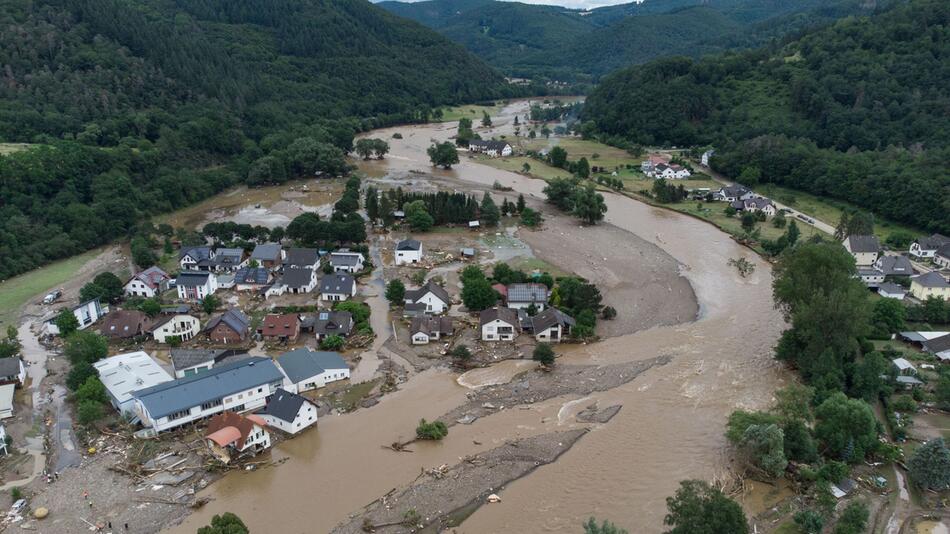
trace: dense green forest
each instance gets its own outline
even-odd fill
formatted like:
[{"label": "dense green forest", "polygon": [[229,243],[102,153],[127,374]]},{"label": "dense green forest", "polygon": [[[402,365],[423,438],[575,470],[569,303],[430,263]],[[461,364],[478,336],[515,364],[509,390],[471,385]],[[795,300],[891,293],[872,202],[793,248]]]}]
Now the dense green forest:
[{"label": "dense green forest", "polygon": [[852,17],[788,43],[740,53],[727,53],[697,61],[672,57],[612,74],[589,97],[584,111],[589,131],[597,131],[608,142],[686,146],[713,145],[716,149],[712,167],[741,181],[760,175],[759,181],[784,185],[851,202],[886,217],[932,231],[950,232],[950,87],[950,26],[950,11],[943,0],[909,0],[868,17]]},{"label": "dense green forest", "polygon": [[392,12],[432,27],[512,76],[580,82],[592,81],[614,69],[674,54],[695,56],[729,49],[756,46],[775,38],[863,10],[866,3],[860,0],[805,0],[794,2],[775,0],[651,0],[584,11],[552,6],[493,0],[431,0],[416,3],[384,2],[379,4]]},{"label": "dense green forest", "polygon": [[0,279],[132,233],[146,216],[184,206],[237,183],[270,183],[319,172],[338,174],[346,171],[345,155],[356,132],[386,124],[425,121],[434,106],[512,96],[513,89],[492,69],[456,44],[415,22],[401,19],[362,0],[0,0],[0,142],[33,142],[39,147],[0,158]]}]

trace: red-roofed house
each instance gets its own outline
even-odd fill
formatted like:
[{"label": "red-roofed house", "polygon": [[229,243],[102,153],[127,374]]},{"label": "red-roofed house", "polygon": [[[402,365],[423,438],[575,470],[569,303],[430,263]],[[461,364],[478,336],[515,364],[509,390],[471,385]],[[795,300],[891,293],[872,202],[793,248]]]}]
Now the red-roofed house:
[{"label": "red-roofed house", "polygon": [[255,454],[270,447],[271,442],[269,433],[266,429],[266,422],[259,416],[254,414],[244,415],[229,411],[220,413],[210,419],[205,435],[206,441],[213,454],[226,464],[236,457],[246,453]]},{"label": "red-roofed house", "polygon": [[299,338],[301,327],[301,322],[298,315],[294,314],[270,314],[265,317],[258,329],[258,333],[267,341],[283,341],[294,342]]}]

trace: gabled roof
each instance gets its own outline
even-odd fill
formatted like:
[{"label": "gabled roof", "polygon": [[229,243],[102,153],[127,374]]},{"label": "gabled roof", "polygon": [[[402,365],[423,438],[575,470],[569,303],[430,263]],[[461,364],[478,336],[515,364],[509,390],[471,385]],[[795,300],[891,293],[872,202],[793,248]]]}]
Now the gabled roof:
[{"label": "gabled roof", "polygon": [[309,265],[315,265],[319,260],[319,253],[317,249],[313,248],[307,248],[293,247],[288,250],[283,265],[294,265],[298,266]]},{"label": "gabled roof", "polygon": [[725,186],[720,189],[720,193],[724,196],[729,197],[739,197],[750,192],[750,190],[743,186],[739,185],[731,185],[729,186]]},{"label": "gabled roof", "polygon": [[360,262],[365,260],[361,253],[347,252],[335,252],[330,254],[330,263],[334,266],[357,266]]},{"label": "gabled roof", "polygon": [[473,140],[468,144],[480,147],[482,147],[488,150],[492,150],[501,151],[507,146],[509,146],[509,143],[503,141],[487,140]]},{"label": "gabled roof", "polygon": [[878,258],[875,266],[887,276],[909,276],[914,274],[914,270],[910,261],[907,257],[898,255],[885,255]]},{"label": "gabled roof", "polygon": [[768,206],[774,206],[774,203],[770,199],[763,197],[758,197],[756,198],[751,198],[744,201],[746,207],[753,207],[760,210]]},{"label": "gabled roof", "polygon": [[251,255],[251,259],[262,261],[275,261],[281,259],[281,246],[276,243],[265,243],[256,245]]},{"label": "gabled roof", "polygon": [[517,313],[515,310],[508,308],[501,307],[482,310],[480,313],[480,327],[497,319],[509,324],[516,328],[520,326]]},{"label": "gabled roof", "polygon": [[351,275],[339,273],[325,275],[320,282],[320,292],[330,294],[351,294],[355,286],[355,281]]},{"label": "gabled roof", "polygon": [[555,308],[547,308],[532,318],[534,332],[538,333],[559,324],[563,327],[572,327],[576,324],[574,319],[566,314]]},{"label": "gabled roof", "polygon": [[295,420],[302,406],[306,403],[314,404],[309,400],[302,396],[287,391],[282,388],[278,388],[270,398],[265,408],[257,414],[271,416],[286,422],[291,423]]},{"label": "gabled roof", "polygon": [[136,392],[171,381],[172,377],[153,359],[146,353],[141,351],[118,355],[100,360],[93,364],[99,375],[100,380],[117,402],[124,403],[134,396]]},{"label": "gabled roof", "polygon": [[250,320],[243,312],[234,308],[231,308],[223,313],[212,318],[205,327],[205,331],[209,331],[215,328],[218,324],[223,323],[231,329],[243,337],[247,332]]},{"label": "gabled roof", "polygon": [[170,279],[169,275],[157,266],[153,266],[140,272],[135,274],[132,278],[140,281],[152,289],[158,289],[162,282]]},{"label": "gabled roof", "polygon": [[950,237],[949,237],[936,233],[928,237],[920,238],[915,241],[923,250],[936,250],[946,244],[950,244]]},{"label": "gabled roof", "polygon": [[906,294],[906,291],[903,287],[893,283],[887,282],[881,283],[878,287],[878,293],[882,292],[890,294]]},{"label": "gabled roof", "polygon": [[307,267],[285,267],[281,278],[281,282],[284,286],[297,288],[307,286],[308,286],[315,275],[315,271],[311,268]]},{"label": "gabled roof", "polygon": [[420,251],[422,247],[421,241],[410,239],[399,241],[396,247],[396,250],[403,251]]},{"label": "gabled roof", "polygon": [[122,310],[120,309],[112,312],[103,317],[99,327],[99,331],[102,335],[121,338],[126,338],[133,337],[141,333],[146,329],[149,322],[147,315],[140,311],[136,310]]},{"label": "gabled roof", "polygon": [[916,369],[914,365],[910,362],[904,358],[897,358],[892,360],[893,365],[897,367],[900,371],[911,369]]},{"label": "gabled roof", "polygon": [[312,351],[307,348],[300,348],[283,354],[276,359],[286,375],[292,382],[297,383],[321,374],[327,370],[342,369],[348,369],[347,365],[338,352]]},{"label": "gabled roof", "polygon": [[254,268],[248,267],[242,267],[235,272],[234,279],[234,283],[239,284],[245,284],[266,285],[268,282],[270,277],[270,273],[268,269],[263,267],[258,267]]},{"label": "gabled roof", "polygon": [[933,271],[928,273],[912,277],[912,283],[917,283],[923,287],[934,288],[943,288],[950,287],[950,284],[938,273]]},{"label": "gabled roof", "polygon": [[152,418],[157,419],[181,411],[265,384],[283,381],[284,376],[270,358],[254,357],[223,364],[201,373],[174,380],[135,392],[133,396],[141,402]]},{"label": "gabled roof", "polygon": [[314,332],[317,334],[334,335],[348,335],[353,327],[352,315],[350,312],[342,311],[318,311],[314,317]]},{"label": "gabled roof", "polygon": [[518,303],[546,303],[548,300],[549,291],[546,285],[538,283],[514,283],[507,286],[507,299],[509,303],[513,302]]},{"label": "gabled roof", "polygon": [[174,370],[181,370],[196,366],[201,364],[215,361],[215,359],[226,351],[219,349],[187,349],[173,348],[170,352],[170,356]]},{"label": "gabled roof", "polygon": [[166,324],[180,317],[197,320],[198,319],[189,314],[178,314],[164,313],[144,328],[145,332],[151,333],[157,330]]},{"label": "gabled roof", "polygon": [[261,323],[260,330],[261,334],[268,337],[275,336],[291,336],[297,333],[300,325],[300,320],[298,315],[294,314],[268,314]]},{"label": "gabled roof", "polygon": [[451,303],[451,299],[448,293],[444,288],[430,280],[430,281],[420,288],[406,291],[404,296],[404,300],[414,303],[425,296],[426,294],[431,293],[440,300],[447,305]]},{"label": "gabled roof", "polygon": [[202,287],[207,283],[211,274],[207,272],[185,271],[179,273],[175,282],[176,286],[189,287]]},{"label": "gabled roof", "polygon": [[243,448],[245,442],[253,432],[255,425],[264,426],[263,421],[253,415],[243,416],[235,412],[227,411],[214,415],[209,421],[205,434],[205,438],[210,440],[222,447],[232,445],[239,449]]},{"label": "gabled roof", "polygon": [[927,352],[936,353],[947,351],[950,351],[950,334],[931,339],[923,342],[922,345]]},{"label": "gabled roof", "polygon": [[430,336],[435,334],[444,335],[451,335],[454,331],[454,322],[452,318],[448,317],[433,317],[421,316],[412,319],[410,329],[410,336],[420,332]]},{"label": "gabled roof", "polygon": [[16,376],[20,373],[21,361],[20,357],[8,357],[4,358],[0,358],[0,377],[7,377]]},{"label": "gabled roof", "polygon": [[218,248],[215,252],[214,264],[221,266],[239,265],[244,260],[244,250],[240,248]]},{"label": "gabled roof", "polygon": [[197,261],[206,260],[210,258],[212,253],[211,247],[207,246],[194,246],[181,249],[179,255],[179,259],[183,258],[187,255]]},{"label": "gabled roof", "polygon": [[880,243],[877,237],[873,235],[849,235],[846,239],[849,250],[853,253],[878,253],[881,249]]},{"label": "gabled roof", "polygon": [[946,243],[936,250],[935,255],[941,257],[945,258],[950,259],[950,242]]}]

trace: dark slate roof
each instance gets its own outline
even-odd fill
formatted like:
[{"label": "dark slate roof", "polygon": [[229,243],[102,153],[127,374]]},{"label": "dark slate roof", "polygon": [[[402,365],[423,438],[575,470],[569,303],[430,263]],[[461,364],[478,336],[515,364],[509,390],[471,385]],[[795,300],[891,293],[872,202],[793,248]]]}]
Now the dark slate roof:
[{"label": "dark slate roof", "polygon": [[180,305],[161,306],[161,313],[164,314],[178,315],[179,314],[187,314],[191,312],[191,308],[190,305],[184,304],[178,304]]},{"label": "dark slate roof", "polygon": [[187,349],[173,348],[170,352],[170,357],[175,370],[179,370],[189,368],[207,362],[213,362],[219,356],[226,351],[218,349]]},{"label": "dark slate roof", "polygon": [[950,237],[935,233],[927,237],[921,238],[916,241],[923,250],[935,250],[946,244],[950,244]]},{"label": "dark slate roof", "polygon": [[204,372],[164,383],[134,392],[133,396],[143,404],[151,416],[156,419],[262,385],[282,381],[284,376],[270,358],[254,357],[243,360],[223,364]]},{"label": "dark slate roof", "polygon": [[338,273],[325,275],[320,282],[320,293],[351,294],[355,284],[353,277],[347,274]]},{"label": "dark slate roof", "polygon": [[347,335],[351,332],[353,324],[351,312],[343,311],[320,311],[313,317],[314,327],[315,334],[335,335]]},{"label": "dark slate roof", "polygon": [[421,242],[417,240],[410,239],[406,239],[399,242],[396,247],[396,250],[407,250],[416,251],[421,250]]},{"label": "dark slate roof", "polygon": [[501,307],[482,310],[480,313],[480,326],[482,326],[497,319],[499,319],[515,327],[519,327],[520,323],[518,319],[518,315],[515,310],[508,308]]},{"label": "dark slate roof", "polygon": [[240,248],[218,248],[215,252],[214,264],[221,266],[239,265],[243,260],[244,254],[244,250]]},{"label": "dark slate roof", "polygon": [[404,300],[414,303],[430,292],[445,303],[447,305],[451,303],[451,299],[447,291],[442,287],[430,280],[430,281],[420,288],[406,291],[404,296]]},{"label": "dark slate roof", "polygon": [[301,407],[306,403],[312,402],[302,396],[287,391],[282,388],[278,388],[270,398],[265,408],[258,413],[262,415],[268,415],[284,421],[290,423],[294,421]]},{"label": "dark slate roof", "polygon": [[313,248],[305,248],[293,247],[288,250],[284,261],[284,265],[291,266],[315,265],[319,260],[319,254],[317,249]]},{"label": "dark slate roof", "polygon": [[361,253],[354,253],[350,252],[346,253],[338,253],[330,253],[330,263],[334,266],[356,266],[359,262]]},{"label": "dark slate roof", "polygon": [[312,351],[307,348],[300,348],[283,354],[276,359],[278,363],[288,378],[294,383],[298,383],[332,369],[348,369],[347,365],[338,352]]},{"label": "dark slate roof", "polygon": [[907,291],[901,286],[890,282],[886,282],[878,285],[878,292],[885,292],[891,294],[903,294]]},{"label": "dark slate roof", "polygon": [[950,285],[938,272],[931,272],[929,273],[923,274],[913,277],[912,280],[924,287],[941,288],[950,287]]},{"label": "dark slate roof", "polygon": [[276,243],[265,243],[256,245],[251,255],[251,258],[259,261],[271,261],[280,260],[281,252],[281,246]]},{"label": "dark slate roof", "polygon": [[876,267],[887,276],[909,276],[914,274],[914,269],[909,259],[904,256],[885,255],[877,259]]},{"label": "dark slate roof", "polygon": [[203,286],[207,283],[210,273],[205,272],[183,271],[177,276],[175,282],[176,286],[193,287],[199,287]]},{"label": "dark slate roof", "polygon": [[507,292],[507,298],[508,302],[525,303],[546,303],[548,300],[549,291],[546,285],[538,283],[517,283],[508,285]]},{"label": "dark slate roof", "polygon": [[8,357],[6,358],[0,358],[0,377],[9,377],[18,375],[20,371],[20,357]]},{"label": "dark slate roof", "polygon": [[211,247],[207,246],[196,246],[192,247],[184,248],[180,251],[179,258],[180,259],[187,255],[191,257],[197,261],[209,259],[211,255]]},{"label": "dark slate roof", "polygon": [[282,277],[282,282],[285,286],[292,287],[301,287],[309,285],[309,284],[314,273],[313,269],[308,267],[285,267]]},{"label": "dark slate roof", "polygon": [[250,322],[250,320],[244,313],[237,309],[231,308],[225,312],[211,319],[206,325],[205,330],[209,331],[216,327],[219,323],[223,322],[236,332],[240,334],[246,333]]},{"label": "dark slate roof", "polygon": [[134,275],[133,278],[141,281],[153,289],[157,289],[163,281],[170,279],[169,275],[157,266],[152,266]]},{"label": "dark slate roof", "polygon": [[420,316],[412,319],[410,329],[410,335],[422,332],[428,335],[432,335],[438,333],[441,335],[451,335],[454,331],[454,322],[452,318],[446,317],[436,317]]},{"label": "dark slate roof", "polygon": [[851,252],[856,253],[874,253],[879,252],[881,248],[878,238],[873,235],[850,235],[846,238],[849,243]]},{"label": "dark slate roof", "polygon": [[250,267],[244,267],[238,270],[237,270],[234,276],[234,284],[252,284],[263,285],[267,284],[270,276],[270,272],[267,268],[261,267],[252,268]]},{"label": "dark slate roof", "polygon": [[750,192],[750,190],[740,185],[734,185],[722,187],[720,191],[724,196],[731,197],[738,197]]},{"label": "dark slate roof", "polygon": [[936,353],[950,350],[950,334],[946,335],[929,340],[922,343],[923,348],[929,352]]},{"label": "dark slate roof", "polygon": [[938,256],[946,258],[950,258],[950,241],[946,244],[941,246],[935,253]]},{"label": "dark slate roof", "polygon": [[532,321],[534,332],[541,332],[549,328],[559,324],[563,327],[571,327],[575,326],[575,320],[566,314],[555,308],[548,308],[534,316]]},{"label": "dark slate roof", "polygon": [[485,148],[485,149],[492,150],[502,151],[509,143],[503,141],[487,140],[473,140],[468,144],[472,145]]}]

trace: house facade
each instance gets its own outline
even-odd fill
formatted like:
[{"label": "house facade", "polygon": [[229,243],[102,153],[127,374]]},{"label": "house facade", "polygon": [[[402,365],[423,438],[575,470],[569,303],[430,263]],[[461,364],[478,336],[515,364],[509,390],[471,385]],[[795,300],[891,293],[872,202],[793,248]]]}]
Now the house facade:
[{"label": "house facade", "polygon": [[[79,324],[78,330],[84,330],[95,323],[109,311],[108,306],[102,306],[99,299],[97,298],[80,304],[71,309]],[[54,315],[44,320],[43,330],[50,335],[58,335],[61,333],[55,323],[56,316]]]},{"label": "house facade", "polygon": [[220,349],[191,349],[173,348],[170,352],[170,358],[172,362],[175,378],[183,378],[210,369],[215,365],[216,359],[226,352]]},{"label": "house facade", "polygon": [[270,447],[271,443],[270,435],[266,428],[266,422],[260,417],[254,414],[243,415],[229,411],[215,415],[209,420],[205,435],[206,442],[213,455],[226,464],[241,456],[256,454]]},{"label": "house facade", "polygon": [[533,305],[537,311],[542,311],[547,307],[549,295],[549,291],[546,285],[538,283],[515,283],[507,286],[506,297],[507,307],[514,309],[528,309]]},{"label": "house facade", "polygon": [[100,334],[110,339],[116,340],[129,339],[145,335],[151,322],[147,315],[140,311],[136,310],[126,310],[118,309],[106,315],[102,320],[98,328]]},{"label": "house facade", "polygon": [[26,373],[22,358],[13,355],[12,357],[0,358],[0,384],[13,384],[16,386],[21,386],[25,383]]},{"label": "house facade", "polygon": [[574,319],[555,308],[549,308],[541,312],[531,319],[533,330],[533,334],[538,342],[553,343],[558,343],[562,341],[564,337],[569,336],[576,323]]},{"label": "house facade", "polygon": [[915,274],[912,264],[907,257],[900,255],[882,255],[875,261],[874,266],[877,270],[881,271],[886,277],[908,277]]},{"label": "house facade", "polygon": [[739,200],[743,201],[754,197],[754,193],[748,189],[740,185],[733,185],[731,186],[725,186],[719,189],[719,191],[715,193],[714,198],[719,201],[730,202],[730,203]]},{"label": "house facade", "polygon": [[877,287],[886,280],[884,273],[872,267],[859,267],[857,271],[857,275],[866,286],[873,288]]},{"label": "house facade", "polygon": [[432,314],[441,314],[449,309],[451,301],[449,294],[444,288],[433,282],[430,281],[420,288],[406,291],[404,297],[404,304],[425,305],[425,311]]},{"label": "house facade", "polygon": [[321,300],[332,302],[344,301],[356,295],[356,283],[352,276],[348,274],[330,274],[324,276],[319,284]]},{"label": "house facade", "polygon": [[263,339],[267,341],[295,342],[299,338],[301,330],[301,322],[299,316],[295,314],[269,314],[263,320],[257,331]]},{"label": "house facade", "polygon": [[174,340],[187,341],[195,337],[201,330],[201,325],[199,319],[189,314],[167,314],[151,325],[147,330],[158,343],[168,343]]},{"label": "house facade", "polygon": [[943,269],[950,269],[950,243],[949,243],[942,246],[935,252],[933,260],[936,265]]},{"label": "house facade", "polygon": [[244,250],[240,248],[219,248],[214,251],[214,257],[211,264],[212,270],[216,272],[228,273],[233,272],[247,265],[247,259]]},{"label": "house facade", "polygon": [[352,331],[354,324],[351,312],[342,311],[319,311],[312,317],[313,325],[313,332],[317,340],[321,341],[332,335],[336,335],[342,337],[347,337]]},{"label": "house facade", "polygon": [[397,243],[395,250],[394,259],[396,265],[414,264],[420,262],[423,256],[422,243],[417,240],[407,239]]},{"label": "house facade", "polygon": [[934,257],[938,249],[950,243],[950,237],[935,233],[928,237],[918,239],[911,243],[908,253],[918,259],[929,259]]},{"label": "house facade", "polygon": [[313,351],[308,348],[300,348],[283,354],[277,358],[277,362],[288,379],[286,389],[294,394],[324,387],[330,383],[348,379],[350,375],[350,369],[340,354],[335,352]]},{"label": "house facade", "polygon": [[454,323],[452,319],[448,317],[432,317],[420,316],[413,319],[410,326],[410,337],[412,344],[417,345],[427,344],[433,341],[437,341],[454,333]]},{"label": "house facade", "polygon": [[304,397],[279,388],[268,401],[266,407],[261,411],[257,413],[269,427],[276,428],[289,434],[294,435],[318,423],[318,413],[317,406],[311,401]]},{"label": "house facade", "polygon": [[898,300],[904,300],[906,294],[906,290],[897,284],[884,282],[878,285],[877,289],[878,295],[884,298],[890,298]]},{"label": "house facade", "polygon": [[517,336],[520,329],[520,324],[516,310],[505,308],[493,308],[484,310],[480,312],[480,325],[481,339],[484,341],[513,341]]},{"label": "house facade", "polygon": [[292,294],[310,293],[316,288],[318,280],[317,273],[313,268],[307,267],[285,267],[279,283],[283,286],[284,292]]},{"label": "house facade", "polygon": [[179,273],[176,279],[175,283],[178,294],[178,298],[183,301],[199,301],[212,294],[218,289],[216,276],[210,272],[192,272],[187,271]]},{"label": "house facade", "polygon": [[856,265],[860,267],[867,266],[872,266],[876,261],[881,248],[878,238],[873,235],[849,235],[843,243],[848,252],[854,257]]},{"label": "house facade", "polygon": [[670,180],[681,179],[685,179],[689,178],[691,174],[689,170],[681,165],[661,163],[655,165],[652,170],[647,172],[647,176],[657,179],[665,179]]},{"label": "house facade", "polygon": [[746,211],[754,213],[761,212],[770,217],[774,216],[777,211],[775,205],[770,199],[763,197],[755,197],[742,200],[736,200],[730,203],[730,207],[738,211]]},{"label": "house facade", "polygon": [[513,149],[511,145],[503,141],[485,140],[471,140],[468,148],[470,152],[482,153],[490,157],[510,157],[513,153]]},{"label": "house facade", "polygon": [[263,267],[244,267],[235,271],[234,278],[234,289],[238,291],[258,291],[268,286],[271,279],[271,272],[269,268]]},{"label": "house facade", "polygon": [[181,270],[195,270],[208,271],[212,269],[212,265],[215,255],[214,250],[208,246],[192,246],[194,247],[183,248],[179,254],[179,266]]},{"label": "house facade", "polygon": [[292,247],[286,253],[283,265],[284,271],[288,268],[307,268],[315,271],[319,265],[320,254],[318,250],[314,248],[308,248]]},{"label": "house facade", "polygon": [[152,298],[168,289],[168,284],[170,280],[170,276],[158,267],[154,266],[134,275],[124,286],[124,291],[126,296]]},{"label": "house facade", "polygon": [[364,269],[365,258],[362,253],[346,252],[331,252],[329,261],[335,273],[357,273]]},{"label": "house facade", "polygon": [[910,294],[919,300],[923,301],[930,297],[942,298],[946,301],[950,301],[950,284],[937,271],[924,274],[918,275],[911,278]]},{"label": "house facade", "polygon": [[244,313],[236,309],[232,308],[219,315],[211,319],[206,325],[204,329],[210,340],[220,344],[233,344],[245,342],[249,333],[249,328],[250,320]]},{"label": "house facade", "polygon": [[261,267],[271,270],[277,270],[282,266],[285,256],[285,252],[279,244],[275,243],[266,243],[256,245],[250,257],[250,261],[256,262]]}]

